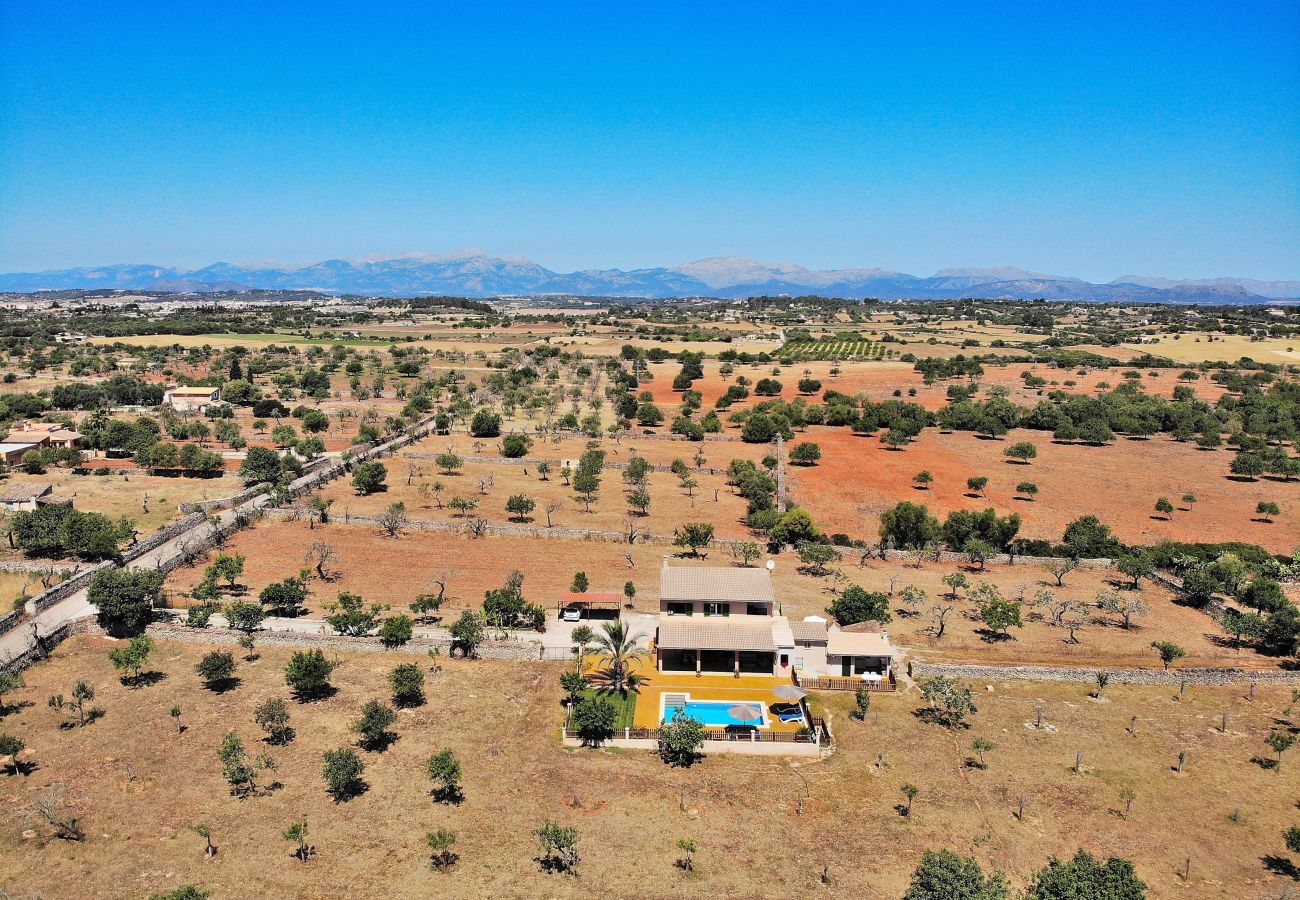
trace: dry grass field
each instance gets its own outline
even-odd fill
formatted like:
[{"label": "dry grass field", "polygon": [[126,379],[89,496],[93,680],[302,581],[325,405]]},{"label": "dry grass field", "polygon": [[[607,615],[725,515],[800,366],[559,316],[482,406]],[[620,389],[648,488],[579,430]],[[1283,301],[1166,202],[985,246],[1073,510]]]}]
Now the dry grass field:
[{"label": "dry grass field", "polygon": [[14,608],[14,603],[20,596],[29,597],[33,596],[42,590],[38,575],[25,573],[0,572],[0,616]]},{"label": "dry grass field", "polygon": [[1184,334],[1176,340],[1170,335],[1158,335],[1155,341],[1143,344],[1126,344],[1128,348],[1166,357],[1180,362],[1195,363],[1205,361],[1234,362],[1243,357],[1248,357],[1257,361],[1284,365],[1300,363],[1300,342],[1293,338],[1268,338],[1253,340],[1246,336],[1215,333],[1211,335],[1198,335]]},{"label": "dry grass field", "polygon": [[[454,523],[464,520],[445,504],[454,497],[474,500],[479,505],[472,515],[499,524],[548,525],[547,506],[560,505],[550,518],[555,526],[621,532],[632,509],[625,500],[631,490],[622,480],[622,472],[607,469],[602,475],[600,491],[588,512],[580,498],[553,468],[545,481],[538,475],[535,464],[525,460],[517,464],[468,463],[452,475],[442,473],[431,460],[417,460],[420,475],[407,484],[403,465],[390,466],[387,490],[360,497],[347,479],[338,479],[319,491],[322,497],[334,501],[334,514],[375,516],[393,502],[404,502],[410,518]],[[714,524],[717,537],[724,540],[748,540],[749,533],[743,522],[747,504],[727,486],[725,472],[722,468],[694,473],[698,486],[688,492],[670,472],[661,469],[648,477],[646,490],[652,501],[645,515],[635,515],[636,526],[641,532],[668,535],[684,521],[706,520]],[[536,502],[536,509],[523,520],[516,520],[505,508],[509,496],[522,494]],[[440,497],[420,493],[436,482],[446,486]]]},{"label": "dry grass field", "polygon": [[[811,428],[797,439],[818,442],[823,456],[817,467],[791,467],[792,494],[827,531],[875,538],[881,512],[903,499],[926,504],[941,520],[950,510],[994,507],[1002,514],[1018,512],[1023,520],[1022,537],[1059,540],[1067,523],[1085,514],[1096,515],[1127,543],[1152,544],[1163,539],[1194,541],[1247,541],[1287,554],[1300,542],[1300,483],[1266,479],[1251,482],[1234,480],[1229,474],[1230,451],[1205,451],[1160,435],[1147,440],[1120,439],[1103,447],[1057,444],[1044,432],[1016,431],[997,441],[964,432],[945,434],[929,428],[903,450],[889,450],[874,437],[856,436],[845,429]],[[1028,465],[1012,464],[1001,455],[1007,446],[1023,439],[1035,444],[1039,456]],[[1271,524],[1256,520],[1255,507],[1259,500],[1277,500],[1284,512]],[[1040,487],[1036,501],[1016,499],[1015,487],[1022,481],[1031,481]],[[1169,521],[1153,512],[1159,496],[1167,496],[1179,507]],[[967,496],[966,479],[986,475],[990,480],[982,496]],[[936,478],[929,490],[916,490],[911,479],[925,469]],[[1198,498],[1189,511],[1178,499],[1189,492]]]},{"label": "dry grass field", "polygon": [[[386,697],[385,672],[411,656],[347,654],[332,680],[338,690],[328,701],[289,705],[295,739],[283,748],[264,745],[251,713],[261,700],[287,695],[281,674],[288,652],[264,649],[255,663],[239,663],[239,687],[218,695],[205,690],[192,670],[204,647],[163,643],[153,661],[163,680],[144,688],[123,688],[105,658],[109,641],[77,638],[30,672],[1,727],[28,742],[29,774],[0,776],[0,885],[13,896],[143,896],[191,882],[216,890],[216,896],[481,897],[588,896],[595,885],[610,896],[796,896],[821,892],[870,898],[898,897],[922,850],[949,846],[1023,883],[1049,854],[1071,855],[1077,847],[1131,858],[1154,898],[1256,897],[1289,885],[1287,856],[1280,831],[1296,822],[1292,801],[1300,768],[1289,756],[1278,773],[1252,760],[1271,757],[1263,739],[1273,728],[1287,728],[1288,690],[1259,689],[1252,703],[1239,688],[1191,688],[1180,703],[1169,689],[1111,686],[1099,703],[1079,684],[981,683],[969,728],[948,730],[918,718],[916,692],[874,697],[867,725],[848,720],[849,695],[815,695],[812,708],[831,717],[838,744],[832,757],[793,767],[774,757],[708,757],[689,770],[668,769],[650,752],[565,751],[556,734],[562,718],[557,664],[442,661],[442,672],[426,681],[427,705],[398,712],[396,741],[385,752],[364,752],[366,793],[342,804],[328,798],[320,774],[322,752],[354,743],[346,728],[367,698]],[[241,801],[229,795],[215,750],[230,729],[255,753],[265,748],[276,762],[262,795]],[[581,858],[577,878],[540,873],[532,831],[547,818],[579,829]],[[88,835],[81,845],[59,841],[29,815],[34,797],[59,782]],[[93,683],[104,716],[85,728],[63,729],[43,699],[79,678]],[[432,803],[421,767],[425,756],[447,746],[463,761],[465,800],[458,807]],[[447,873],[429,869],[422,834],[439,826],[457,830],[460,862]],[[280,832],[297,819],[306,818],[315,858],[300,864]],[[688,876],[673,866],[679,836],[697,841],[696,872]],[[969,764],[975,736],[995,742],[983,771]],[[220,852],[208,862],[193,824],[208,825]],[[901,785],[919,787],[911,816],[900,816]],[[1127,787],[1137,794],[1126,819],[1120,792]],[[182,707],[180,734],[166,712],[175,703]],[[830,890],[817,880],[829,866]]]},{"label": "dry grass field", "polygon": [[[188,478],[116,473],[109,475],[77,475],[66,469],[50,468],[41,476],[12,471],[5,480],[6,484],[33,483],[51,483],[56,496],[72,499],[75,508],[85,512],[99,512],[115,519],[123,515],[131,519],[142,536],[182,516],[178,505],[182,503],[227,497],[242,491],[243,482],[232,475],[213,478]],[[102,462],[91,458],[87,464],[92,470]]]}]

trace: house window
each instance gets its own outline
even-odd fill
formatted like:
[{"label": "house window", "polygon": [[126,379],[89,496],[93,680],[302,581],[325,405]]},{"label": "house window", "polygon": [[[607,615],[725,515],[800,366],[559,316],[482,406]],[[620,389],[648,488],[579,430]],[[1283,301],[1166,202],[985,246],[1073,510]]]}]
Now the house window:
[{"label": "house window", "polygon": [[747,615],[752,616],[766,616],[770,615],[769,607],[765,604],[761,603],[747,603]]},{"label": "house window", "polygon": [[720,602],[710,602],[704,604],[704,616],[730,616],[730,603]]},{"label": "house window", "polygon": [[689,616],[693,615],[693,604],[689,602],[668,602],[668,611],[669,615],[676,615]]}]

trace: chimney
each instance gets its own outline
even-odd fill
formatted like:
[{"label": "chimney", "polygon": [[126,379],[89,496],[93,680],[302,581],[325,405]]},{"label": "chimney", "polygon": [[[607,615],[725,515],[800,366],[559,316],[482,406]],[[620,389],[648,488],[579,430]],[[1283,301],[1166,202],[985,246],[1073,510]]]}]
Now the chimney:
[{"label": "chimney", "polygon": [[663,557],[663,567],[665,570],[669,568],[669,555],[665,554]]},{"label": "chimney", "polygon": [[881,636],[883,640],[888,641],[888,633],[882,628],[881,632]]}]

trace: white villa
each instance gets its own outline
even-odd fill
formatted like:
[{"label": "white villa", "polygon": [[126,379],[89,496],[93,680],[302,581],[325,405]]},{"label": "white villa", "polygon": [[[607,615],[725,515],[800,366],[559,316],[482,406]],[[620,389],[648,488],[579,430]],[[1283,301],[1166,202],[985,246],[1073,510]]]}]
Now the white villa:
[{"label": "white villa", "polygon": [[795,644],[788,620],[775,612],[776,602],[769,570],[759,568],[673,567],[665,556],[661,575],[660,620],[657,632],[658,670],[664,672],[707,674],[766,674],[790,677],[795,659]]},{"label": "white villa", "polygon": [[673,567],[666,556],[661,574],[660,613],[656,642],[658,672],[671,673],[762,675],[800,679],[851,679],[871,688],[892,685],[893,649],[886,632],[861,624],[842,629],[815,615],[793,623],[778,611],[770,571],[764,568],[707,567]]}]

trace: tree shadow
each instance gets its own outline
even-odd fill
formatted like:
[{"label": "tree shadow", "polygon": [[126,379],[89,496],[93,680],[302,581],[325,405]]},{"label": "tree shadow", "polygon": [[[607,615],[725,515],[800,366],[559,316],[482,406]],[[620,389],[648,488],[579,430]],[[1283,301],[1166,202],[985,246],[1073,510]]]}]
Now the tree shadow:
[{"label": "tree shadow", "polygon": [[418,692],[410,694],[404,694],[400,696],[394,696],[394,705],[400,709],[410,709],[417,708],[426,704],[427,700],[426,696],[422,690]]},{"label": "tree shadow", "polygon": [[928,724],[933,724],[948,728],[968,730],[972,727],[966,721],[954,722],[947,720],[940,711],[927,707],[923,707],[913,710],[912,715],[919,720]]},{"label": "tree shadow", "polygon": [[36,772],[40,767],[38,763],[33,760],[24,760],[15,762],[12,766],[6,766],[0,770],[0,774],[9,775],[18,775],[26,777]]},{"label": "tree shadow", "polygon": [[453,787],[442,787],[436,788],[430,791],[430,795],[434,802],[457,806],[461,804],[465,799],[462,791],[458,785]]},{"label": "tree shadow", "polygon": [[1265,770],[1274,771],[1278,769],[1278,761],[1273,758],[1262,757],[1257,755],[1252,757],[1250,761],[1254,764]]},{"label": "tree shadow", "polygon": [[330,683],[320,688],[311,690],[303,691],[296,690],[292,692],[293,698],[300,703],[306,703],[327,700],[338,694],[338,689]]},{"label": "tree shadow", "polygon": [[545,874],[568,874],[577,875],[573,867],[563,860],[555,856],[546,856],[534,857],[540,869]]},{"label": "tree shadow", "polygon": [[987,628],[979,628],[974,631],[984,641],[991,644],[996,643],[1001,643],[1015,640],[1014,636]]},{"label": "tree shadow", "polygon": [[363,738],[357,741],[356,746],[365,751],[380,753],[384,752],[388,749],[400,739],[400,735],[391,731],[384,731],[379,735],[372,739]]},{"label": "tree shadow", "polygon": [[237,676],[233,676],[228,678],[204,682],[204,687],[214,694],[224,694],[239,687],[242,683],[242,679]]},{"label": "tree shadow", "polygon": [[168,677],[166,673],[159,671],[146,671],[134,676],[121,676],[120,683],[124,686],[131,688],[138,688],[157,684],[164,680]]},{"label": "tree shadow", "polygon": [[335,803],[343,803],[361,796],[368,792],[370,788],[369,784],[363,780],[358,780],[337,790],[331,789],[329,792]]},{"label": "tree shadow", "polygon": [[291,726],[285,725],[274,734],[269,734],[262,739],[266,743],[273,746],[285,746],[294,741],[296,737],[296,730]]},{"label": "tree shadow", "polygon": [[1267,854],[1260,858],[1265,869],[1272,873],[1300,880],[1300,869],[1288,858],[1272,854]]},{"label": "tree shadow", "polygon": [[28,700],[22,700],[14,703],[0,705],[0,719],[11,713],[16,712],[35,706],[34,701]]}]

